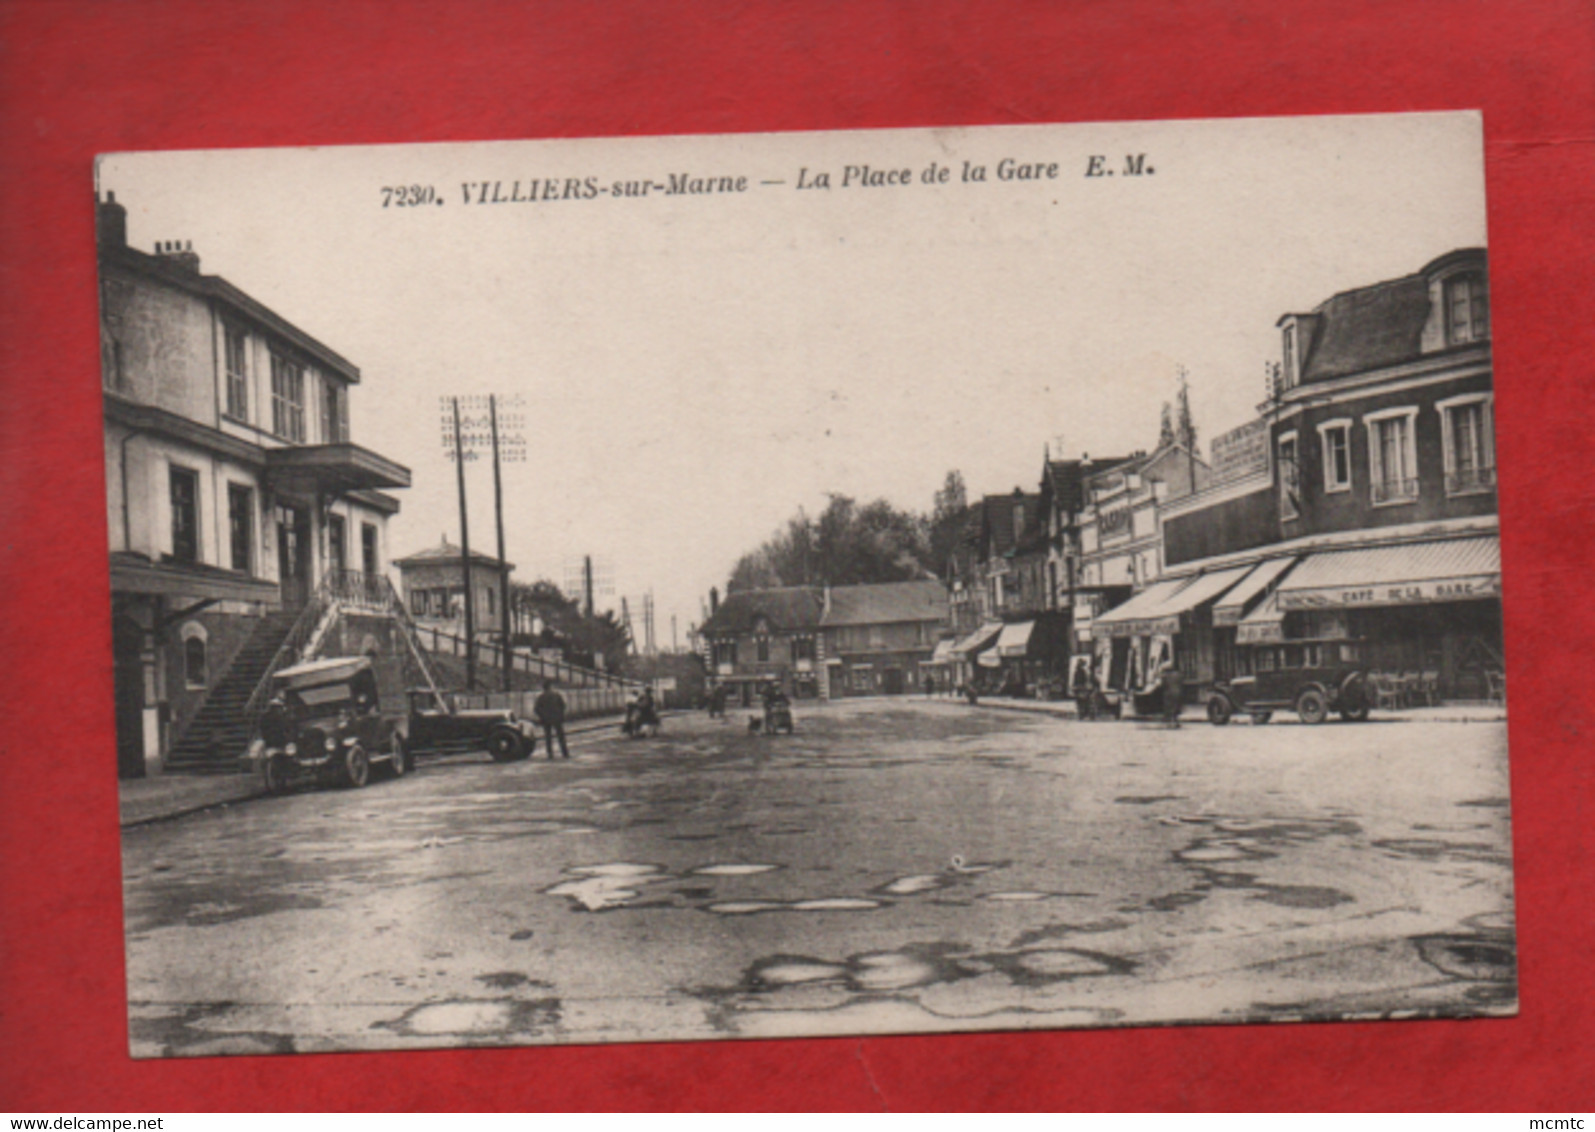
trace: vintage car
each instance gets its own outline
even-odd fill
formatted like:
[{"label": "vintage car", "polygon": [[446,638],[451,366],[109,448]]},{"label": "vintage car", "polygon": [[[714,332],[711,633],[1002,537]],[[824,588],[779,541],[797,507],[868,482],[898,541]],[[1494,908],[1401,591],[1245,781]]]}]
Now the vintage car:
[{"label": "vintage car", "polygon": [[410,755],[451,753],[485,749],[496,762],[511,762],[529,757],[536,748],[536,732],[533,724],[506,709],[459,709],[450,705],[446,711],[431,689],[412,689],[409,693],[409,710],[407,722],[407,739]]},{"label": "vintage car", "polygon": [[1255,723],[1266,723],[1276,709],[1292,708],[1305,724],[1323,723],[1334,710],[1345,720],[1359,722],[1368,719],[1371,699],[1358,641],[1335,639],[1331,640],[1296,640],[1245,647],[1238,652],[1240,663],[1251,671],[1216,682],[1206,699],[1208,721],[1223,726],[1237,713],[1249,714]]},{"label": "vintage car", "polygon": [[262,775],[267,792],[278,795],[305,781],[361,788],[368,782],[373,764],[385,766],[395,778],[410,769],[402,717],[381,714],[372,660],[365,657],[341,657],[316,660],[281,669],[273,677],[273,696],[261,718],[245,759]]}]

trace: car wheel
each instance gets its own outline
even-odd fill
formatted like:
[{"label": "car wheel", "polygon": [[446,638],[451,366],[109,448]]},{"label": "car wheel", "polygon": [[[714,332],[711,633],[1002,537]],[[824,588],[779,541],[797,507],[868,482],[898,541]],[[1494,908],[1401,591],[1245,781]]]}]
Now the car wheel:
[{"label": "car wheel", "polygon": [[1272,712],[1254,712],[1251,717],[1254,725],[1265,725],[1272,719]]},{"label": "car wheel", "polygon": [[403,736],[396,733],[392,738],[390,751],[391,755],[390,764],[392,776],[396,778],[403,777],[409,769],[409,755]]},{"label": "car wheel", "polygon": [[517,733],[509,730],[500,730],[490,733],[487,742],[487,749],[495,762],[511,762],[524,758],[526,753],[523,737]]},{"label": "car wheel", "polygon": [[1340,714],[1345,722],[1364,722],[1369,718],[1370,712],[1369,705],[1364,702],[1354,709],[1342,709]]},{"label": "car wheel", "polygon": [[1329,712],[1327,701],[1323,693],[1315,688],[1308,688],[1300,693],[1296,702],[1295,710],[1303,723],[1314,725],[1324,723]]},{"label": "car wheel", "polygon": [[286,793],[289,788],[289,781],[287,769],[280,756],[273,755],[266,758],[263,765],[263,773],[264,787],[269,795],[278,796]]},{"label": "car wheel", "polygon": [[344,756],[343,774],[344,782],[349,787],[355,789],[364,787],[369,780],[370,770],[369,756],[358,742],[348,748]]},{"label": "car wheel", "polygon": [[1213,695],[1207,702],[1207,717],[1210,723],[1216,726],[1224,726],[1230,721],[1232,714],[1231,706],[1227,698],[1222,695]]}]

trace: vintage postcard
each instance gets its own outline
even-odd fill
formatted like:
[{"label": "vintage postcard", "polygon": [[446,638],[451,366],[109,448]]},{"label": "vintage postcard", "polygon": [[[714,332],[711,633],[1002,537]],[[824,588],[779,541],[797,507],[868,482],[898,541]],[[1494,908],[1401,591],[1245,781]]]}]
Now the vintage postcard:
[{"label": "vintage postcard", "polygon": [[1477,113],[106,155],[96,168],[105,451],[130,1039],[134,1057],[1035,1028],[1501,1015],[1517,1011],[1482,129]]}]

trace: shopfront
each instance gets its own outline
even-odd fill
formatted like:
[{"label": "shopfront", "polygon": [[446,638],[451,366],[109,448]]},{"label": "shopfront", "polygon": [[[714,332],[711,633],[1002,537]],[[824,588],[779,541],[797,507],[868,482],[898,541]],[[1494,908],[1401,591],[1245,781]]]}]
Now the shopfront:
[{"label": "shopfront", "polygon": [[1487,699],[1504,669],[1501,628],[1499,542],[1494,536],[1452,539],[1332,551],[1308,555],[1277,587],[1283,639],[1353,639],[1361,642],[1363,662],[1374,673],[1433,679],[1443,699]]}]

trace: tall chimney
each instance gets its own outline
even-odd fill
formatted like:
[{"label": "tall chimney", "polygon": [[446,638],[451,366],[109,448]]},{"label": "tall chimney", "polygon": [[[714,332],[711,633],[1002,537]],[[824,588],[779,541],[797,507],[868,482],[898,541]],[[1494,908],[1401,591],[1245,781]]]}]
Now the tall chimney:
[{"label": "tall chimney", "polygon": [[99,201],[97,208],[97,239],[100,244],[112,246],[126,246],[127,242],[126,209],[116,201],[114,191],[109,191],[103,201]]},{"label": "tall chimney", "polygon": [[711,617],[717,612],[719,603],[719,592],[717,587],[711,586],[709,593],[709,612]]}]

